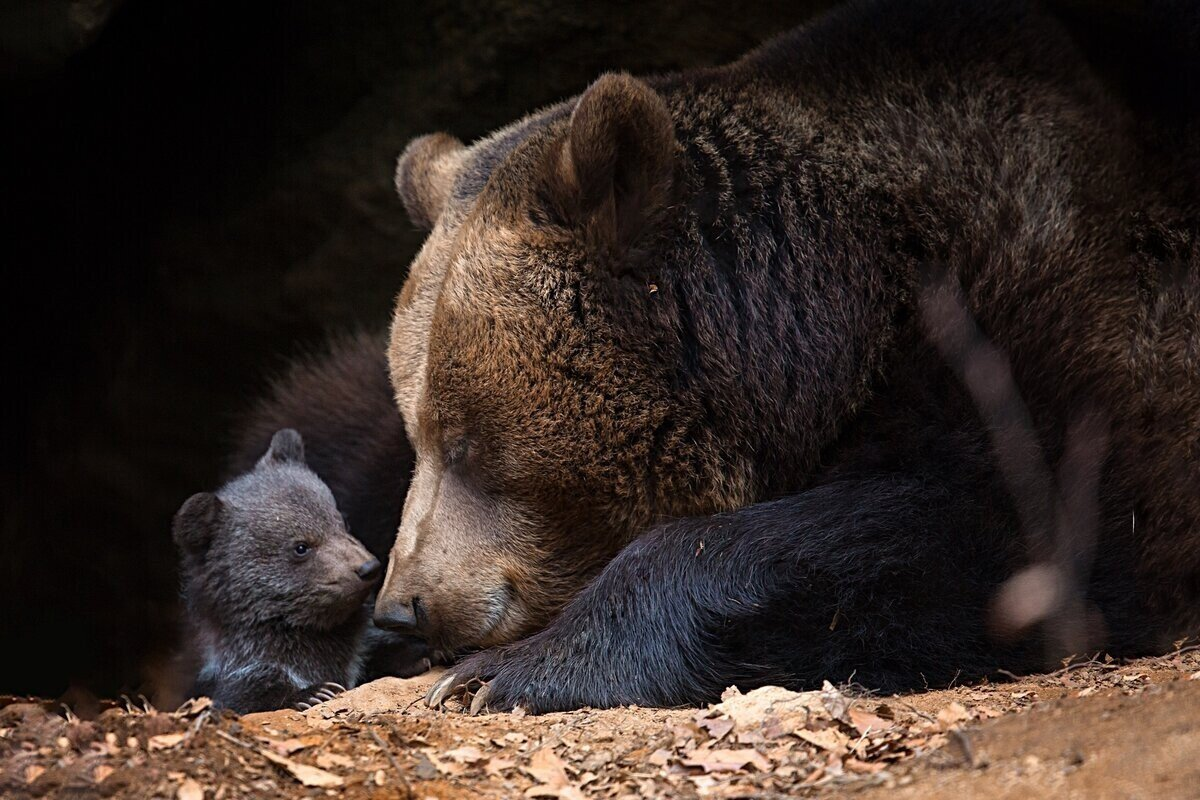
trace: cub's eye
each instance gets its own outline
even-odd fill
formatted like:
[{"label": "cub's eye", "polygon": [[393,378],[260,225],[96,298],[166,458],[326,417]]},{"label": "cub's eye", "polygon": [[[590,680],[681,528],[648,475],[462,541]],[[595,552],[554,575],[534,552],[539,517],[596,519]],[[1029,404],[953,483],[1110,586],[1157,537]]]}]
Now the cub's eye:
[{"label": "cub's eye", "polygon": [[293,546],[293,551],[296,556],[301,557],[305,556],[310,552],[310,548],[308,544],[303,542],[298,542]]}]

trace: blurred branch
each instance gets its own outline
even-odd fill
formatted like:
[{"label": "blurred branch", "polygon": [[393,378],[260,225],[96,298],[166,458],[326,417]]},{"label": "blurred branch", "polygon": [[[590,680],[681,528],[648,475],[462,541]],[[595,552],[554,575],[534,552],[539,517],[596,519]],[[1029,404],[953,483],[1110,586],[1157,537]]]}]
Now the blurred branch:
[{"label": "blurred branch", "polygon": [[1081,652],[1102,635],[1102,619],[1086,602],[1086,585],[1094,557],[1099,521],[1099,483],[1109,444],[1108,417],[1093,408],[1085,408],[1075,414],[1068,428],[1056,478],[1052,477],[1029,412],[1016,385],[1007,356],[984,336],[970,312],[958,280],[948,276],[927,285],[918,302],[927,335],[967,388],[989,433],[1002,479],[1012,499],[1032,563],[1009,578],[995,595],[989,621],[995,634],[1012,639],[1042,623],[1050,657]]}]

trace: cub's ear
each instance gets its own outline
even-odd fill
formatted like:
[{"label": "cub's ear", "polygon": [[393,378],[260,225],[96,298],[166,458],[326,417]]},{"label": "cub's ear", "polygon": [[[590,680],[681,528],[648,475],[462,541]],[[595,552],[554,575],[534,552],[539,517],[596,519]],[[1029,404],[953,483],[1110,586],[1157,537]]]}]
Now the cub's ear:
[{"label": "cub's ear", "polygon": [[305,463],[305,454],[303,440],[298,431],[290,428],[278,430],[273,436],[270,445],[266,453],[258,462],[258,467],[274,463]]},{"label": "cub's ear", "polygon": [[222,513],[223,503],[216,495],[210,492],[196,493],[184,503],[174,517],[172,527],[173,539],[180,550],[193,555],[201,555],[208,550]]},{"label": "cub's ear", "polygon": [[620,248],[630,246],[656,212],[669,203],[675,171],[676,138],[673,120],[664,101],[647,83],[625,74],[607,74],[598,79],[579,99],[569,121],[568,131],[551,171],[550,196],[557,201],[559,213],[572,225],[585,228],[596,237]]},{"label": "cub's ear", "polygon": [[445,133],[435,133],[420,137],[409,143],[398,159],[394,179],[396,189],[412,222],[427,232],[433,228],[448,202],[454,182],[465,159],[466,149],[460,140]]}]

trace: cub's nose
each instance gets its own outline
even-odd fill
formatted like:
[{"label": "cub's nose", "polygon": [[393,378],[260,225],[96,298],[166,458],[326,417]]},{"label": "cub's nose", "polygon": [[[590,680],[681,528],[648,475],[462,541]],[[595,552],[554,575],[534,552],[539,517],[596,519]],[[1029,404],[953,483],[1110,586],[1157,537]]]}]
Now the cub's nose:
[{"label": "cub's nose", "polygon": [[372,557],[357,569],[357,574],[362,580],[370,582],[376,581],[380,577],[382,570],[382,565],[378,559]]},{"label": "cub's nose", "polygon": [[384,629],[408,633],[416,633],[418,626],[417,617],[415,611],[415,603],[394,602],[385,602],[382,596],[377,599],[374,616],[375,625]]}]

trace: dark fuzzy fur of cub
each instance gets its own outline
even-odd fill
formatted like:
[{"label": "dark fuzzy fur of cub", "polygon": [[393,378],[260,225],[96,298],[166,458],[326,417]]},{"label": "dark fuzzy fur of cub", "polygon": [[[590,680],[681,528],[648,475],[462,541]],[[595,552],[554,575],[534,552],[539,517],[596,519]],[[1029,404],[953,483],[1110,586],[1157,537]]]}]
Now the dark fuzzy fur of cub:
[{"label": "dark fuzzy fur of cub", "polygon": [[[296,429],[304,439],[306,463],[329,488],[351,534],[384,564],[397,532],[414,459],[394,398],[386,361],[386,336],[362,332],[334,337],[320,350],[292,361],[240,421],[227,466],[227,475],[233,477],[251,471],[277,430],[288,428]],[[362,653],[364,681],[385,676],[407,677],[425,671],[436,657],[422,638],[384,631],[370,625]]]},{"label": "dark fuzzy fur of cub", "polygon": [[344,686],[354,686],[362,670],[362,655],[368,622],[365,605],[381,574],[380,562],[349,534],[329,488],[305,464],[302,438],[295,430],[285,429],[275,434],[267,451],[252,469],[214,492],[199,493],[186,500],[174,519],[173,535],[181,555],[181,572],[193,647],[200,666],[193,694],[211,696],[218,705],[243,713],[318,702]]},{"label": "dark fuzzy fur of cub", "polygon": [[293,428],[304,438],[307,465],[328,485],[353,534],[378,558],[385,563],[397,530],[414,460],[393,395],[386,360],[386,337],[376,334],[361,333],[336,337],[316,353],[293,360],[239,423],[226,474],[231,477],[250,471],[278,429]]}]

